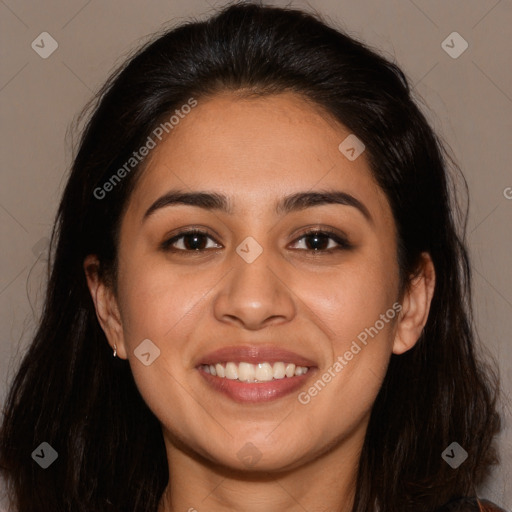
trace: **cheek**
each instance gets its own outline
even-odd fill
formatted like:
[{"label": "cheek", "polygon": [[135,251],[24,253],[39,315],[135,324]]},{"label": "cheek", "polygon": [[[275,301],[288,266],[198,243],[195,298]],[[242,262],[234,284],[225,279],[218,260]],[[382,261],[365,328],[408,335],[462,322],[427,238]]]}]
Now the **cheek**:
[{"label": "cheek", "polygon": [[336,405],[362,414],[370,408],[378,392],[385,375],[391,352],[400,305],[397,301],[398,295],[398,266],[393,253],[385,248],[374,248],[328,276],[316,277],[300,284],[307,290],[304,300],[328,338],[329,362],[319,373],[316,386],[306,391],[305,402],[321,394],[314,407],[326,411]]},{"label": "cheek", "polygon": [[297,291],[302,290],[302,299],[321,321],[329,338],[333,341],[334,348],[339,351],[348,342],[353,339],[366,328],[373,326],[380,316],[392,307],[398,297],[398,266],[394,257],[383,250],[376,249],[365,254],[355,256],[351,261],[330,272],[323,275],[303,275],[302,281],[296,281]]},{"label": "cheek", "polygon": [[[124,278],[120,274],[119,291],[122,298],[120,305],[123,319],[123,332],[128,355],[128,359],[135,383],[145,402],[162,424],[172,428],[175,434],[184,439],[188,438],[187,424],[201,424],[202,420],[200,410],[190,406],[190,402],[195,395],[190,385],[191,369],[187,367],[189,356],[187,339],[197,323],[196,313],[207,290],[195,285],[193,280],[177,273],[169,272],[169,267],[165,265],[138,265],[134,263],[123,268]],[[146,366],[136,355],[142,353],[138,348],[144,340],[149,340],[158,348],[157,356],[153,359],[154,350],[149,344],[150,364]],[[207,278],[201,280],[206,288],[209,282]],[[215,284],[212,280],[210,288]]]},{"label": "cheek", "polygon": [[391,354],[397,315],[396,309],[382,296],[365,299],[365,294],[355,293],[353,288],[351,294],[343,297],[344,302],[338,309],[336,319],[328,324],[331,332],[336,334],[331,338],[329,348],[330,356],[326,366],[320,369],[315,379],[298,397],[300,403],[310,410],[310,414],[304,414],[310,429],[321,430],[320,439],[334,439],[340,436],[347,436],[358,428],[364,419],[368,418],[385,376]]},{"label": "cheek", "polygon": [[144,264],[136,265],[126,265],[125,275],[130,277],[125,278],[120,286],[121,310],[126,343],[133,349],[137,343],[146,338],[153,339],[163,351],[171,343],[175,349],[182,339],[178,334],[184,331],[188,325],[187,316],[194,315],[194,310],[201,305],[201,300],[207,291],[214,286],[215,281],[205,276],[200,280],[182,273],[169,271],[169,266],[164,264],[153,265]]}]

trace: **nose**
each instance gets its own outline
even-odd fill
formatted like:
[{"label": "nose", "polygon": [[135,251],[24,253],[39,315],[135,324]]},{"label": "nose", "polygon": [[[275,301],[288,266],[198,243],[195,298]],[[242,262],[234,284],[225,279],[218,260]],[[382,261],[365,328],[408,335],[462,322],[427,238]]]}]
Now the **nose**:
[{"label": "nose", "polygon": [[275,260],[271,261],[268,250],[264,250],[255,261],[247,262],[234,251],[232,257],[232,269],[223,280],[214,301],[214,314],[218,321],[235,323],[249,330],[258,330],[269,325],[277,325],[292,320],[297,310],[293,292],[286,283],[286,276],[278,266]]}]

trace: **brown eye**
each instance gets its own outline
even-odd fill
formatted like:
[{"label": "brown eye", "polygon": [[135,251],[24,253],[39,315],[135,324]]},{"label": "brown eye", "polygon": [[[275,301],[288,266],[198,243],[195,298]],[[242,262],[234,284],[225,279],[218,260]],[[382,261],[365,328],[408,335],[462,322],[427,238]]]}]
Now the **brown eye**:
[{"label": "brown eye", "polygon": [[348,241],[334,232],[323,230],[310,230],[302,235],[297,241],[305,240],[305,250],[309,252],[330,252],[342,249],[348,249],[352,248]]},{"label": "brown eye", "polygon": [[[180,251],[187,252],[203,251],[213,247],[206,247],[205,242],[207,243],[207,239],[213,240],[210,234],[205,231],[199,230],[194,230],[184,231],[179,233],[175,236],[164,242],[161,246],[162,249],[176,252]],[[177,242],[181,243],[181,247],[176,247]]]}]

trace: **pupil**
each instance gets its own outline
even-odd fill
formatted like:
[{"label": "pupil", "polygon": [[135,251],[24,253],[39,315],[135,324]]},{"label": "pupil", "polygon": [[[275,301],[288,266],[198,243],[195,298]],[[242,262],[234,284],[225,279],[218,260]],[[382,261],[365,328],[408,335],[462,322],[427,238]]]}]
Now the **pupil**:
[{"label": "pupil", "polygon": [[[192,240],[191,239],[195,240],[191,243],[193,244],[188,243],[184,243],[188,250],[189,249],[196,250],[200,250],[201,247],[196,247],[196,244],[200,246],[203,245],[197,240],[200,239],[204,235],[200,234],[190,234],[184,239],[188,241]],[[193,247],[190,246],[192,245]]]},{"label": "pupil", "polygon": [[[313,234],[308,237],[309,241],[308,246],[314,246],[312,250],[318,250],[325,247],[325,243],[329,237],[323,234]],[[194,250],[200,250],[202,246],[199,240],[204,236],[201,234],[190,234],[185,237],[186,242],[185,245],[187,249]],[[192,243],[189,242],[193,239]],[[320,245],[320,247],[317,246]]]},{"label": "pupil", "polygon": [[[314,235],[310,235],[309,239],[312,240],[314,240],[313,245],[319,243],[323,248],[325,241],[326,243],[327,236],[323,234],[312,234]],[[318,247],[314,247],[313,250],[317,250],[320,248]]]}]

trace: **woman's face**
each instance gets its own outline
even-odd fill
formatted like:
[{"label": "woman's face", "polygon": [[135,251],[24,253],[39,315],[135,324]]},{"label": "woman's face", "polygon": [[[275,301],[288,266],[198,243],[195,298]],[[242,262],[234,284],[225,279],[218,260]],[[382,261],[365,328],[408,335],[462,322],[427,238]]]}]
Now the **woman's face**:
[{"label": "woman's face", "polygon": [[[296,95],[286,94],[245,100],[226,93],[201,101],[152,152],[151,159],[132,195],[120,229],[117,304],[119,316],[118,335],[107,325],[108,340],[117,343],[118,356],[127,358],[141,394],[162,425],[169,457],[178,449],[236,469],[278,470],[299,466],[334,448],[362,441],[372,405],[383,380],[390,355],[407,349],[407,335],[401,336],[398,315],[399,280],[395,223],[386,197],[372,177],[364,151],[358,157],[349,140],[339,148],[350,132]],[[188,204],[171,200],[177,194],[214,194],[216,199],[192,197]],[[182,232],[196,229],[206,234],[179,236]],[[338,201],[329,200],[330,194],[338,194]],[[306,235],[313,229],[321,235]]]}]

